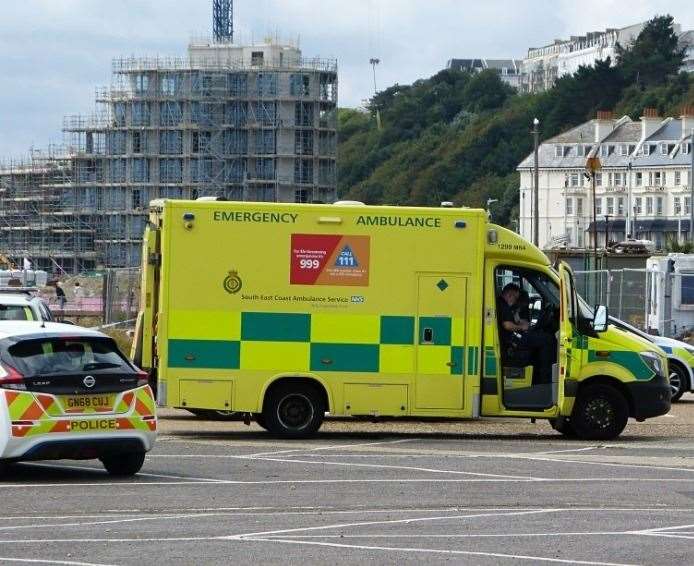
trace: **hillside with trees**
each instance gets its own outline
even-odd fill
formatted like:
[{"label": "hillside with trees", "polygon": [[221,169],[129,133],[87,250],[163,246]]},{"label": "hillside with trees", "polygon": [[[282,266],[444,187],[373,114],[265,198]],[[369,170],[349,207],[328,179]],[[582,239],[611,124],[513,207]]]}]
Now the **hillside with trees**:
[{"label": "hillside with trees", "polygon": [[[542,94],[519,95],[491,70],[476,74],[447,70],[408,86],[396,85],[380,92],[371,100],[367,111],[341,109],[339,113],[339,164],[338,189],[341,197],[376,204],[412,205],[437,205],[448,199],[459,205],[483,207],[488,198],[500,199],[494,210],[494,220],[509,226],[517,213],[519,179],[514,167],[532,151],[532,120],[540,118],[541,139],[547,139],[596,116],[597,110],[613,110],[616,116],[628,115],[636,120],[646,107],[656,108],[662,116],[679,116],[683,104],[694,105],[694,77],[678,72],[685,54],[678,47],[671,16],[661,16],[650,21],[632,45],[619,47],[616,64],[601,60],[593,67],[582,67],[574,75],[560,78],[552,89]],[[375,117],[377,109],[381,115],[382,129],[377,128]]]}]

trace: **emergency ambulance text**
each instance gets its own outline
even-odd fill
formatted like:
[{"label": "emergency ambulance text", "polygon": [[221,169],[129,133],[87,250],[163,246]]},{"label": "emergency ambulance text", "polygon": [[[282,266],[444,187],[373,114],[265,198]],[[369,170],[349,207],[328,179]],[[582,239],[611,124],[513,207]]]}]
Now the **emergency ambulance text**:
[{"label": "emergency ambulance text", "polygon": [[411,217],[389,216],[359,216],[356,221],[356,225],[375,226],[415,227],[441,228],[441,219],[433,217]]},{"label": "emergency ambulance text", "polygon": [[295,224],[298,217],[298,213],[280,213],[260,212],[214,211],[213,216],[214,221],[219,222],[244,222],[267,223],[276,223]]}]

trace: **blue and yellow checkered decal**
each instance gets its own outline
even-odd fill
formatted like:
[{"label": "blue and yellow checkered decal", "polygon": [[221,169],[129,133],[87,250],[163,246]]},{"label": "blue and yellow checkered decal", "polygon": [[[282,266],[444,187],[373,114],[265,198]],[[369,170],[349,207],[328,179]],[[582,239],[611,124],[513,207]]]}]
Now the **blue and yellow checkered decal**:
[{"label": "blue and yellow checkered decal", "polygon": [[[168,363],[169,368],[280,370],[323,372],[398,373],[421,373],[461,375],[475,375],[479,369],[479,347],[465,347],[462,329],[465,321],[448,317],[431,317],[325,314],[204,311],[172,311],[169,322]],[[195,339],[185,338],[195,334]]]}]

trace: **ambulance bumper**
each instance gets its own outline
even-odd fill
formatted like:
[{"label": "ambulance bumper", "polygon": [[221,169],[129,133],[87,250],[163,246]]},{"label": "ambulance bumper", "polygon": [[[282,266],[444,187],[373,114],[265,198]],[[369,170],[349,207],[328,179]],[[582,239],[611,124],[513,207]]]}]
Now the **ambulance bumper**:
[{"label": "ambulance bumper", "polygon": [[625,384],[630,394],[632,402],[632,413],[630,416],[639,421],[658,416],[668,413],[671,407],[671,388],[669,382],[665,376],[658,375],[647,382],[633,382]]}]

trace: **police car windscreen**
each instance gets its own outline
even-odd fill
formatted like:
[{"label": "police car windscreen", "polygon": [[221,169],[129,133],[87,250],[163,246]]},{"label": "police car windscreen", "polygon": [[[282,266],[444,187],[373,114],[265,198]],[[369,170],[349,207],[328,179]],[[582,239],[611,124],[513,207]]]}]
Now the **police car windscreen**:
[{"label": "police car windscreen", "polygon": [[88,338],[51,338],[49,339],[34,339],[22,341],[10,346],[6,353],[3,357],[9,356],[8,363],[25,377],[29,377],[42,375],[71,374],[84,372],[93,373],[125,373],[132,374],[136,372],[117,350],[115,345],[110,339]]}]

